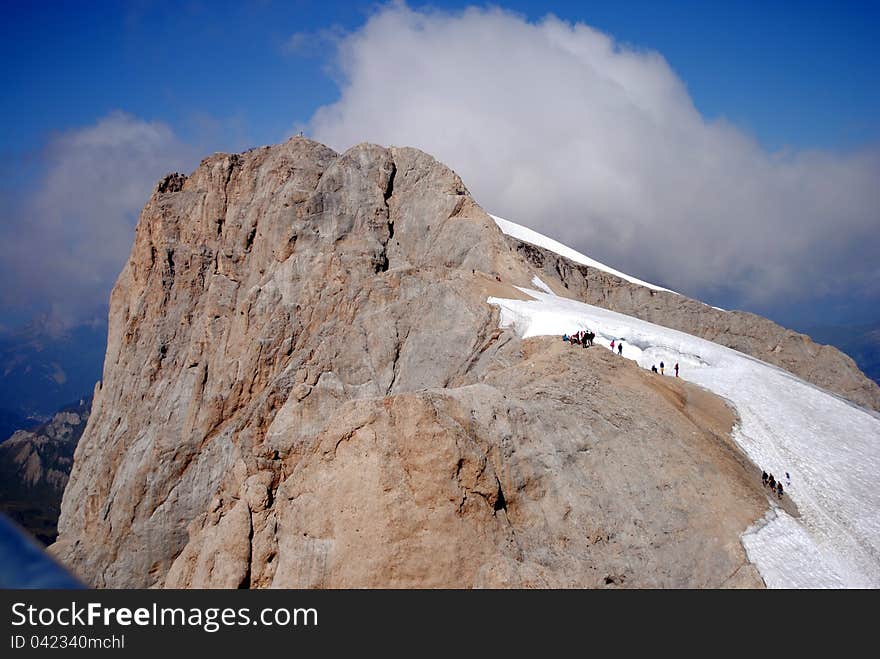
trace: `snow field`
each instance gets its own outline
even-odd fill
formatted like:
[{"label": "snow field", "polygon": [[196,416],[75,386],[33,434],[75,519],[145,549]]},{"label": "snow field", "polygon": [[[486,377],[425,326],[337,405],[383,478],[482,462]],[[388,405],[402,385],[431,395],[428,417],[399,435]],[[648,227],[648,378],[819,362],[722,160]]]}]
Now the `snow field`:
[{"label": "snow field", "polygon": [[770,587],[785,588],[847,587],[880,588],[880,419],[861,408],[805,382],[783,370],[718,344],[615,312],[554,295],[537,276],[531,281],[536,289],[519,288],[533,300],[514,300],[491,297],[488,301],[500,308],[501,324],[524,338],[546,335],[560,337],[582,329],[596,332],[595,344],[610,349],[610,340],[624,341],[623,356],[648,369],[664,361],[667,377],[674,376],[673,365],[679,362],[681,377],[724,397],[734,405],[741,419],[733,432],[734,439],[756,465],[779,478],[789,471],[793,483],[785,490],[799,508],[801,518],[795,519],[773,503],[771,511],[743,534],[742,541],[749,558]]}]

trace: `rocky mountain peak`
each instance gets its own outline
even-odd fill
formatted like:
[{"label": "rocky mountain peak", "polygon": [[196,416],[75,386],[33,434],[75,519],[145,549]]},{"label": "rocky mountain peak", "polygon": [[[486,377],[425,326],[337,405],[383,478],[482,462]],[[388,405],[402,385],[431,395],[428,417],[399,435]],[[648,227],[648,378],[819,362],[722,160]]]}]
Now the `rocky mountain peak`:
[{"label": "rocky mountain peak", "polygon": [[[592,351],[566,351],[557,339],[522,339],[499,327],[498,308],[487,303],[488,296],[519,297],[539,270],[480,208],[455,172],[419,150],[361,144],[342,154],[300,136],[276,146],[207,157],[190,176],[171,175],[160,181],[140,216],[131,255],[112,292],[105,368],[65,493],[55,551],[94,586],[240,587],[445,586],[760,585],[737,538],[767,508],[759,489],[750,485],[747,461],[723,440],[735,418],[722,402],[684,382],[654,382],[637,368]],[[613,296],[621,281],[580,277],[577,287]],[[577,291],[563,266],[540,275],[557,288]],[[692,479],[709,473],[713,487],[706,492]]]}]

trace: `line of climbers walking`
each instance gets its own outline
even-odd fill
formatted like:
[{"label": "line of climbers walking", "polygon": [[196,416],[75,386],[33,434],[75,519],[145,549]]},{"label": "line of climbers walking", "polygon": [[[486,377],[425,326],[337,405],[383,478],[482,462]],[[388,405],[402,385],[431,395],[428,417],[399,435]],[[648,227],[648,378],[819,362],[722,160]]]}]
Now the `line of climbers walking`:
[{"label": "line of climbers walking", "polygon": [[[771,472],[769,475],[766,471],[762,471],[762,482],[765,487],[769,487],[771,494],[775,493],[779,499],[782,499],[784,493],[784,489],[781,480],[777,481]],[[790,476],[788,472],[785,472],[786,479],[789,486],[790,486]]]},{"label": "line of climbers walking", "polygon": [[[653,373],[659,373],[664,376],[665,372],[665,363],[661,360],[659,372],[656,365],[652,365],[651,369]],[[674,367],[675,377],[679,377],[679,364],[675,363]]]}]

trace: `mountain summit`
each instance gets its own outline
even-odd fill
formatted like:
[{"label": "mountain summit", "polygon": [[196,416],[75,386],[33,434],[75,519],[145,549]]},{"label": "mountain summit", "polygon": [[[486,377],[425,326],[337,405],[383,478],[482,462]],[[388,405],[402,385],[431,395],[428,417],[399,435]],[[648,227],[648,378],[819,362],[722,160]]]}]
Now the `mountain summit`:
[{"label": "mountain summit", "polygon": [[[722,311],[608,270],[514,235],[480,208],[455,173],[420,150],[360,144],[341,155],[316,142],[297,137],[281,145],[209,157],[189,176],[172,174],[160,180],[139,219],[132,253],[111,295],[107,354],[87,427],[77,448],[53,551],[97,587],[448,587],[763,586],[767,578],[751,561],[743,537],[772,514],[804,529],[798,497],[769,500],[748,447],[737,441],[738,409],[687,378],[661,377],[601,347],[575,348],[559,338],[576,327],[536,328],[529,303],[582,304],[564,322],[599,307],[715,342],[785,370],[879,426],[875,416],[851,404],[880,409],[880,391],[845,355],[750,314]],[[869,527],[856,538],[869,558],[864,574],[876,574],[877,536]],[[631,330],[596,316],[608,334]]]}]

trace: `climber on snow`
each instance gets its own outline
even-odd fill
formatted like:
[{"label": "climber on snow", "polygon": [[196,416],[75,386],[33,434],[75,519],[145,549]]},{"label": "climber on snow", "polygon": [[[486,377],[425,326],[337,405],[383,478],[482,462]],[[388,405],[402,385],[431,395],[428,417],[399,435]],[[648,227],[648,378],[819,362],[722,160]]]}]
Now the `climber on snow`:
[{"label": "climber on snow", "polygon": [[665,374],[664,372],[665,366],[663,361],[661,361],[660,364],[660,373],[661,375]]},{"label": "climber on snow", "polygon": [[617,348],[619,356],[620,355],[622,355],[623,343],[621,340],[618,344]]},{"label": "climber on snow", "polygon": [[675,373],[675,377],[678,377],[679,375],[679,365],[677,362],[674,367]]}]

